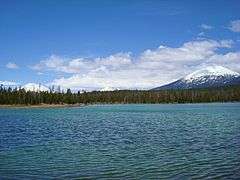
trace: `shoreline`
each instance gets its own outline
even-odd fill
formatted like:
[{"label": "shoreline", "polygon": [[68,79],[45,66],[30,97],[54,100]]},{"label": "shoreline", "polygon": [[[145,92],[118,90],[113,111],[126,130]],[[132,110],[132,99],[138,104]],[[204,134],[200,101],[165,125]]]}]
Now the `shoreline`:
[{"label": "shoreline", "polygon": [[99,103],[79,104],[47,104],[29,105],[21,105],[17,104],[13,105],[0,105],[0,109],[3,108],[55,108],[72,107],[81,107],[94,105],[92,106],[100,105],[120,105],[135,104],[139,105],[148,104],[153,104],[151,105],[158,104],[176,104],[174,105],[181,104],[207,104],[224,103],[240,103],[239,101],[228,101],[226,102],[209,102],[191,103],[187,102],[185,103]]},{"label": "shoreline", "polygon": [[70,107],[82,107],[87,105],[85,104],[45,104],[29,105],[21,105],[17,104],[15,105],[0,105],[0,108],[55,108]]}]

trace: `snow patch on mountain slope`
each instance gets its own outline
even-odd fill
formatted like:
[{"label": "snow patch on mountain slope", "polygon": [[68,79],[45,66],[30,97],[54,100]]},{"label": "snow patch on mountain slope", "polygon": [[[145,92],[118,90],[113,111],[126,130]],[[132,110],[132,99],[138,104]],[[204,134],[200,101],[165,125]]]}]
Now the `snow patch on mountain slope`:
[{"label": "snow patch on mountain slope", "polygon": [[207,79],[212,79],[212,80],[216,79],[219,76],[230,76],[235,77],[240,76],[240,74],[224,67],[220,66],[210,66],[196,71],[190,74],[183,78],[186,82],[191,82],[197,79],[203,81],[205,81],[204,80],[206,76],[210,77]]},{"label": "snow patch on mountain slope", "polygon": [[103,88],[99,90],[102,91],[111,91],[120,90],[118,88],[106,87]]},{"label": "snow patch on mountain slope", "polygon": [[239,85],[240,83],[240,74],[236,72],[230,70],[221,66],[208,66],[208,67],[198,70],[186,76],[185,77],[171,83],[152,89],[152,90],[173,89],[183,89],[202,88],[217,87],[233,85]]},{"label": "snow patch on mountain slope", "polygon": [[19,83],[8,81],[0,81],[0,85],[7,86],[17,86],[18,84]]}]

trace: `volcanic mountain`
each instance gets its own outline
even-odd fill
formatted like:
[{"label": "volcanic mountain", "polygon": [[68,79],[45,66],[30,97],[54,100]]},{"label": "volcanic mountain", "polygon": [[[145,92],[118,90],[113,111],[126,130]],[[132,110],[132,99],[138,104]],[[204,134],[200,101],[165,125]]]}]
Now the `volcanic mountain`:
[{"label": "volcanic mountain", "polygon": [[240,74],[224,67],[220,66],[208,66],[208,67],[198,70],[178,80],[168,84],[152,89],[153,90],[158,90],[177,89],[185,89],[202,88],[219,87],[233,85],[240,85]]}]

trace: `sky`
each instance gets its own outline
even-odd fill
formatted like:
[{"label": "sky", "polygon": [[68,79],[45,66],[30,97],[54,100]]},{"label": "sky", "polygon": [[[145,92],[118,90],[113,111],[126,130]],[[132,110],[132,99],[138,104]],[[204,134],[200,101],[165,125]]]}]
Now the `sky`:
[{"label": "sky", "polygon": [[54,85],[59,85],[65,88],[92,90],[106,88],[131,89],[147,89],[159,86],[176,80],[200,68],[215,65],[220,65],[240,73],[240,0],[201,0],[197,1],[187,0],[123,0],[119,1],[107,0],[100,1],[96,0],[81,1],[77,0],[62,0],[20,1],[14,0],[8,1],[0,0],[0,84],[22,85],[29,83],[40,83],[47,86]]}]

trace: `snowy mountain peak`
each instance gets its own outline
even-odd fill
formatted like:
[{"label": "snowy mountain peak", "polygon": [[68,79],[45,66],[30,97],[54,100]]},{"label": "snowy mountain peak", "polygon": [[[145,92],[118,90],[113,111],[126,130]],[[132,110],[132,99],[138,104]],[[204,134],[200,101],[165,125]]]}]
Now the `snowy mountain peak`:
[{"label": "snowy mountain peak", "polygon": [[240,85],[240,74],[224,67],[220,66],[208,66],[208,67],[201,69],[198,70],[178,80],[163,86],[157,87],[151,90],[176,89],[185,89],[202,88],[219,87],[235,85]]},{"label": "snowy mountain peak", "polygon": [[109,87],[105,87],[99,90],[102,91],[114,91],[119,89],[117,88]]},{"label": "snowy mountain peak", "polygon": [[18,84],[19,83],[8,81],[0,81],[0,85],[3,86],[9,86],[7,87],[12,86],[17,86]]},{"label": "snowy mountain peak", "polygon": [[198,70],[188,75],[183,79],[187,81],[193,81],[191,80],[197,79],[201,77],[208,76],[233,76],[235,77],[240,76],[240,74],[224,67],[220,66],[208,66],[208,67]]},{"label": "snowy mountain peak", "polygon": [[37,92],[42,91],[50,91],[48,90],[50,89],[45,86],[39,84],[33,83],[29,83],[25,84],[22,88],[26,90],[27,91],[33,91]]}]

